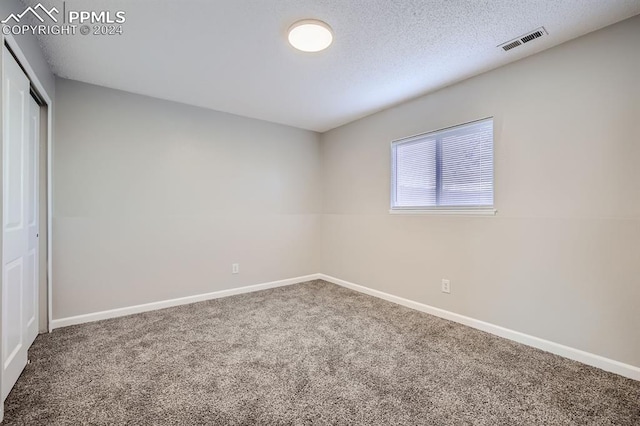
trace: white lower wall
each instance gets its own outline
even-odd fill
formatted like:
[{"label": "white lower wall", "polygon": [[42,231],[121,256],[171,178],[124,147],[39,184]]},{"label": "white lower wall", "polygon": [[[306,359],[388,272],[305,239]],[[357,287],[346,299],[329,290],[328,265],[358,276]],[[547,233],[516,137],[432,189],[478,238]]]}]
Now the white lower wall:
[{"label": "white lower wall", "polygon": [[[240,214],[235,216],[226,215],[163,217],[56,218],[54,222],[56,258],[55,268],[54,313],[56,319],[117,308],[229,289],[304,275],[317,271],[316,254],[312,246],[317,237],[316,230],[319,226],[319,217],[315,215],[261,215]],[[231,274],[231,263],[240,263],[240,274]]]}]

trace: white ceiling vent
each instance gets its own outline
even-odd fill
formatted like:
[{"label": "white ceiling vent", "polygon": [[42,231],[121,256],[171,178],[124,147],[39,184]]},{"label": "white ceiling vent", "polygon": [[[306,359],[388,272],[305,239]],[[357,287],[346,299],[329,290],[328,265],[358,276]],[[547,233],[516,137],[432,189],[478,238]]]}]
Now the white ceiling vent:
[{"label": "white ceiling vent", "polygon": [[507,51],[517,47],[548,34],[548,33],[544,27],[540,27],[526,34],[511,40],[497,46],[505,51]]}]

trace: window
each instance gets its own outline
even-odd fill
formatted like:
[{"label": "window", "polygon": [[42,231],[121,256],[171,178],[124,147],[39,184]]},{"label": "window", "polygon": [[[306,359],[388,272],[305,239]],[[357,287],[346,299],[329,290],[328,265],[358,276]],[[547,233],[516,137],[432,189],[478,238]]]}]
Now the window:
[{"label": "window", "polygon": [[496,213],[493,209],[493,118],[482,120],[412,137],[399,140],[392,143],[392,185],[391,204],[392,212],[417,210],[443,212]]}]

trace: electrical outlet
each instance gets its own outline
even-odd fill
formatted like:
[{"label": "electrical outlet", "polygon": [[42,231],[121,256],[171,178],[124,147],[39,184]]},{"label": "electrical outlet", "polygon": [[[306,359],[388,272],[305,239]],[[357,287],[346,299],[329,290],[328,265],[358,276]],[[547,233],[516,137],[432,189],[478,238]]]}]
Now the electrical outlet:
[{"label": "electrical outlet", "polygon": [[449,294],[451,292],[450,289],[450,281],[447,279],[442,279],[441,288],[442,292],[445,293]]},{"label": "electrical outlet", "polygon": [[238,274],[239,272],[239,265],[238,263],[234,263],[233,265],[232,263],[232,274]]}]

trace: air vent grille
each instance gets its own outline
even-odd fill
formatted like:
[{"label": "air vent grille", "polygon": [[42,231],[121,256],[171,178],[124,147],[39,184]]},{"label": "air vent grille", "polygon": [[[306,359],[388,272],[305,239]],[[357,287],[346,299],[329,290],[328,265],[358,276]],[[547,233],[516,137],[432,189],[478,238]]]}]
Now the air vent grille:
[{"label": "air vent grille", "polygon": [[516,40],[512,42],[502,46],[502,48],[506,51],[507,51],[521,45],[522,43],[518,40]]},{"label": "air vent grille", "polygon": [[524,44],[548,34],[544,26],[534,30],[526,34],[516,38],[508,41],[498,46],[498,47],[504,49],[502,50],[507,51],[520,46]]},{"label": "air vent grille", "polygon": [[543,32],[541,31],[536,31],[526,36],[521,38],[522,43],[526,43],[537,38],[541,37],[543,34]]}]

